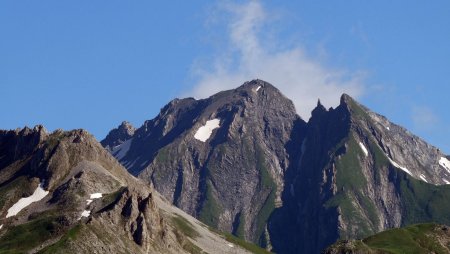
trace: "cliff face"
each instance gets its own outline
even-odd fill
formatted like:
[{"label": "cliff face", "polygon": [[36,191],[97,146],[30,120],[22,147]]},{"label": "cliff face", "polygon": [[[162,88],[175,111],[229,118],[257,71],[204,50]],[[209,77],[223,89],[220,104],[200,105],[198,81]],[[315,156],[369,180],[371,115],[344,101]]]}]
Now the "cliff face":
[{"label": "cliff face", "polygon": [[308,125],[301,155],[297,165],[292,173],[292,181],[286,180],[283,198],[285,206],[274,212],[269,230],[273,236],[272,243],[275,249],[282,253],[317,253],[323,248],[339,239],[359,239],[387,229],[418,223],[433,221],[448,224],[450,220],[445,214],[450,210],[445,201],[450,195],[450,186],[444,185],[449,173],[440,163],[445,156],[436,149],[397,125],[390,123],[384,118],[370,111],[346,95],[341,98],[341,105],[335,109],[326,110],[320,104],[314,111]]},{"label": "cliff face", "polygon": [[[40,125],[32,129],[26,128],[14,131],[0,131],[0,252],[63,253],[185,253],[203,249],[195,245],[195,237],[187,235],[180,226],[173,222],[174,210],[160,199],[150,186],[132,176],[90,134],[83,130],[77,130],[68,132],[56,131],[50,134]],[[210,243],[217,245],[218,249],[229,248],[219,236],[210,233]],[[242,249],[236,247],[236,252],[245,253]],[[190,225],[196,224],[196,220],[191,220]],[[163,206],[168,208],[160,210]]]},{"label": "cliff face", "polygon": [[347,95],[342,96],[340,105],[336,108],[326,109],[319,103],[308,123],[296,115],[292,102],[271,85],[261,80],[253,80],[234,90],[221,92],[204,100],[184,99],[171,101],[155,119],[145,122],[128,140],[117,146],[115,155],[128,170],[153,186],[175,205],[211,226],[259,244],[278,253],[316,253],[338,239],[361,238],[386,229],[427,221],[450,223],[446,213],[450,212],[445,200],[449,197],[450,163],[440,151],[406,130],[364,107]]}]

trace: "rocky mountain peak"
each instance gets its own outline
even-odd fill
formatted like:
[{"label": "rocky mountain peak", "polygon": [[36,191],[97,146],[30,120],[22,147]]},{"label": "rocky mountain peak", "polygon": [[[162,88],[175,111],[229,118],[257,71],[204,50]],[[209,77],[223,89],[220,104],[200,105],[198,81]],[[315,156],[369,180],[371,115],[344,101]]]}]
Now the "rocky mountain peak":
[{"label": "rocky mountain peak", "polygon": [[255,79],[255,80],[248,81],[242,84],[242,85],[235,89],[240,91],[245,90],[251,92],[249,91],[254,91],[262,89],[266,89],[267,92],[275,92],[281,94],[281,92],[274,86],[268,82],[259,79]]},{"label": "rocky mountain peak", "polygon": [[126,121],[123,121],[119,127],[117,128],[120,130],[128,134],[129,135],[133,135],[135,130],[137,129],[135,128],[131,125],[132,124]]},{"label": "rocky mountain peak", "polygon": [[125,121],[123,121],[118,127],[110,131],[106,137],[101,143],[104,147],[108,147],[111,149],[114,147],[119,145],[130,139],[134,134],[136,130],[136,128],[132,126],[129,122]]},{"label": "rocky mountain peak", "polygon": [[311,112],[312,117],[317,117],[321,115],[322,115],[327,112],[327,110],[322,104],[320,100],[319,98],[316,108],[313,109],[312,114]]},{"label": "rocky mountain peak", "polygon": [[355,100],[349,95],[345,93],[344,92],[341,96],[340,100],[340,104],[348,104],[350,102]]},{"label": "rocky mountain peak", "polygon": [[[280,90],[268,82],[258,79],[250,81],[246,82],[239,87],[230,91],[234,91],[233,96],[237,96],[235,95],[238,94],[246,98],[252,97],[258,100],[266,101],[268,100],[273,101],[273,100],[281,102],[284,104],[292,104],[291,100],[286,97]],[[252,100],[248,100],[252,102]]]},{"label": "rocky mountain peak", "polygon": [[293,103],[285,96],[281,92],[281,91],[269,83],[263,80],[255,79],[257,80],[248,81],[243,84],[237,88],[216,93],[208,98],[203,100],[199,100],[199,102],[204,102],[205,104],[209,104],[225,106],[226,105],[232,105],[238,107],[245,107],[256,103],[260,106],[264,105],[268,102],[272,102],[276,101],[282,104],[281,106],[291,104],[293,110]]},{"label": "rocky mountain peak", "polygon": [[18,135],[32,137],[37,141],[41,141],[45,139],[48,135],[48,133],[46,129],[41,125],[37,125],[32,128],[30,128],[26,126],[23,128],[19,128],[14,131],[15,135]]},{"label": "rocky mountain peak", "polygon": [[46,130],[42,125],[38,125],[33,128],[26,127],[22,128],[18,128],[14,130],[0,130],[0,152],[4,152],[5,158],[4,156],[0,162],[0,166],[4,163],[8,163],[8,161],[17,159],[22,158],[24,154],[34,151],[38,146],[39,144],[48,138],[49,134]]}]

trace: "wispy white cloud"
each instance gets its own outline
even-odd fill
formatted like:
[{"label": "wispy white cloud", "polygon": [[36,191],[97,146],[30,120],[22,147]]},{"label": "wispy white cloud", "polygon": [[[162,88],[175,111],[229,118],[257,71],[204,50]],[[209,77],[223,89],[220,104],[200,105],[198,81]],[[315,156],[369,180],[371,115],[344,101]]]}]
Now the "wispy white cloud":
[{"label": "wispy white cloud", "polygon": [[276,86],[293,101],[298,112],[305,120],[309,119],[311,110],[315,107],[318,97],[327,106],[336,106],[339,102],[340,95],[345,92],[355,97],[360,96],[364,90],[364,72],[350,72],[346,70],[330,68],[319,60],[320,56],[316,57],[311,57],[302,45],[287,46],[283,44],[281,39],[266,32],[275,30],[272,17],[277,16],[264,8],[263,4],[259,1],[249,1],[242,4],[220,4],[218,10],[226,15],[227,36],[229,44],[213,57],[209,64],[195,64],[192,69],[194,75],[197,79],[197,83],[189,94],[197,98],[204,98],[222,90],[234,88],[246,81],[258,78],[269,82]]}]

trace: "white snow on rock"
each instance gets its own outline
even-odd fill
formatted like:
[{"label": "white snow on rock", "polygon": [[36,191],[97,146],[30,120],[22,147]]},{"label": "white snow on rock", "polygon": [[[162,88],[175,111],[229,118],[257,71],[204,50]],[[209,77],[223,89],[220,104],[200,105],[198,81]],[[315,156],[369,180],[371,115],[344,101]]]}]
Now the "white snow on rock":
[{"label": "white snow on rock", "polygon": [[369,154],[367,149],[362,142],[359,142],[359,144],[365,155],[367,157]]},{"label": "white snow on rock", "polygon": [[7,211],[7,213],[6,218],[17,215],[19,212],[31,204],[35,202],[37,202],[43,199],[49,192],[50,191],[46,191],[41,187],[40,183],[37,188],[31,196],[24,198],[22,198]]},{"label": "white snow on rock", "polygon": [[422,180],[428,183],[428,182],[423,174],[421,174],[420,177]]},{"label": "white snow on rock", "polygon": [[441,157],[439,161],[439,163],[443,168],[447,170],[448,173],[450,173],[450,162],[447,158],[443,157]]},{"label": "white snow on rock", "polygon": [[1,225],[0,226],[0,231],[3,227],[3,224]]},{"label": "white snow on rock", "polygon": [[397,163],[388,157],[390,162],[391,162],[391,164],[400,169],[404,171],[410,175],[413,176],[413,174],[406,168],[401,166]]},{"label": "white snow on rock", "polygon": [[113,147],[112,152],[112,154],[118,159],[116,160],[120,160],[125,157],[125,156],[128,152],[130,148],[132,141],[133,138],[132,138],[117,146]]},{"label": "white snow on rock", "polygon": [[79,220],[83,217],[89,217],[91,213],[91,211],[85,210],[84,210],[81,215],[79,219]]},{"label": "white snow on rock", "polygon": [[386,128],[389,132],[390,128],[388,125]]},{"label": "white snow on rock", "polygon": [[258,86],[255,90],[255,92],[258,92],[261,88],[261,86]]},{"label": "white snow on rock", "polygon": [[90,195],[90,199],[97,199],[102,197],[102,193],[95,193]]},{"label": "white snow on rock", "polygon": [[442,180],[447,184],[450,184],[450,181],[449,181],[445,179]]},{"label": "white snow on rock", "polygon": [[220,127],[219,125],[220,121],[219,119],[214,119],[206,122],[206,124],[198,129],[194,136],[194,138],[203,142],[205,142],[209,139],[211,135],[213,130]]},{"label": "white snow on rock", "polygon": [[92,200],[96,199],[102,198],[102,193],[94,193],[90,195],[90,199],[88,199],[86,200],[87,204],[85,205],[89,205],[94,201]]},{"label": "white snow on rock", "polygon": [[234,246],[234,245],[230,243],[227,245],[231,248],[235,247]]}]

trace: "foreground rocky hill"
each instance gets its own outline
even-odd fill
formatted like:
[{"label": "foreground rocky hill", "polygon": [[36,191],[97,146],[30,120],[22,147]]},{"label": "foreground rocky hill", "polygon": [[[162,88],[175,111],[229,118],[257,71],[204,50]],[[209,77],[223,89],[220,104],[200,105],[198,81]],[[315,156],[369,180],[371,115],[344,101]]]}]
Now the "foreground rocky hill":
[{"label": "foreground rocky hill", "polygon": [[38,126],[33,129],[26,128],[13,131],[0,131],[0,253],[248,253],[244,249],[228,241],[222,236],[210,231],[207,227],[188,215],[164,201],[150,186],[132,176],[89,134],[82,129],[68,132],[58,131],[48,134],[42,126]]},{"label": "foreground rocky hill", "polygon": [[[340,239],[362,238],[387,229],[418,223],[432,221],[442,224],[450,224],[450,207],[446,201],[450,198],[450,162],[442,152],[406,130],[364,107],[347,95],[343,95],[339,107],[327,109],[319,103],[307,123],[296,114],[293,103],[270,84],[261,80],[252,80],[235,89],[221,92],[204,100],[186,99],[175,99],[163,108],[157,117],[146,122],[132,133],[128,131],[131,127],[123,124],[113,131],[102,143],[129,171],[151,185],[173,204],[195,217],[215,228],[253,242],[278,253],[319,253],[322,249]],[[119,139],[114,139],[115,133],[127,133]]]}]

